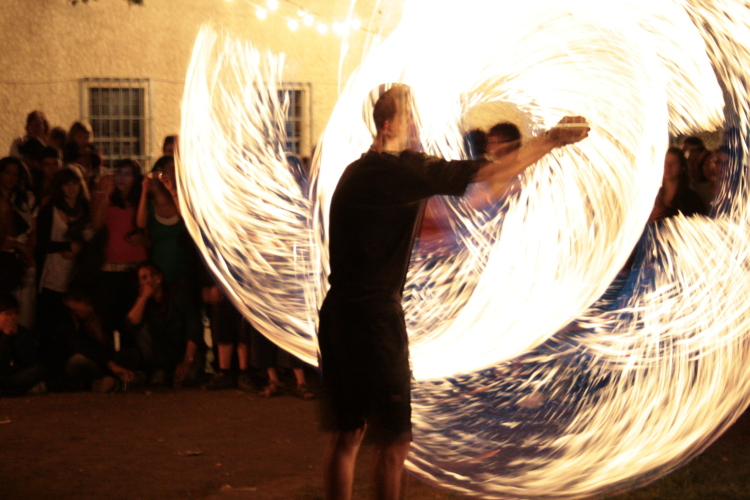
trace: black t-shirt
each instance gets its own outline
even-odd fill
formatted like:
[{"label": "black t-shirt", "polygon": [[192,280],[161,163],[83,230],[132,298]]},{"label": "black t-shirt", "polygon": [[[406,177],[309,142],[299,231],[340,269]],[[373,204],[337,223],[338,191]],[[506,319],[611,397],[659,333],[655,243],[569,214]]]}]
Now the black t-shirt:
[{"label": "black t-shirt", "polygon": [[482,164],[475,161],[450,161],[407,150],[398,155],[369,151],[346,168],[333,195],[330,212],[330,294],[338,294],[349,299],[386,298],[400,300],[415,235],[427,198],[434,195],[462,195]]}]

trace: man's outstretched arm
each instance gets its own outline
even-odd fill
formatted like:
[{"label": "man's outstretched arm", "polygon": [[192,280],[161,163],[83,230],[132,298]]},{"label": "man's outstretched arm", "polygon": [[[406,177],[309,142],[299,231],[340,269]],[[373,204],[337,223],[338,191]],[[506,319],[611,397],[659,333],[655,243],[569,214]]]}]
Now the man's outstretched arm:
[{"label": "man's outstretched arm", "polygon": [[531,139],[514,154],[507,155],[486,164],[482,166],[475,177],[475,181],[482,181],[488,183],[492,196],[499,196],[521,172],[541,159],[555,148],[579,142],[588,136],[589,128],[585,118],[577,116],[570,116],[564,118],[554,127],[545,133]]}]

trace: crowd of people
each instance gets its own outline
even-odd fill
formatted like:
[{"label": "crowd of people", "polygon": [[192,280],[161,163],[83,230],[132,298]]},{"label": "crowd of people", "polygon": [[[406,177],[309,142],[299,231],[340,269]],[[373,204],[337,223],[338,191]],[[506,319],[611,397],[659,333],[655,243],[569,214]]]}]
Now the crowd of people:
[{"label": "crowd of people", "polygon": [[[304,363],[282,351],[254,329],[223,296],[203,264],[181,217],[175,178],[176,135],[165,137],[161,155],[144,176],[147,166],[129,158],[118,160],[113,171],[104,169],[88,123],[77,121],[66,131],[60,127],[51,128],[43,112],[34,110],[27,116],[25,134],[12,142],[9,155],[0,162],[0,394],[41,394],[45,392],[90,389],[103,393],[138,386],[166,386],[201,385],[208,389],[236,387],[268,397],[286,392],[277,369],[284,367],[293,373],[296,386],[289,390],[306,400],[316,398],[307,382]],[[667,151],[663,179],[650,222],[675,215],[709,214],[733,150],[731,129],[718,149],[709,151],[698,137],[689,137]],[[473,130],[466,136],[473,156],[491,161],[520,149],[522,136],[515,124],[503,122],[486,131]],[[430,200],[419,237],[422,245],[441,237],[440,203]],[[206,346],[203,319],[210,318],[212,351]]]},{"label": "crowd of people", "polygon": [[[149,168],[133,158],[119,159],[111,170],[104,168],[88,123],[77,121],[66,131],[59,127],[51,128],[43,112],[35,110],[28,115],[24,135],[13,141],[9,155],[0,160],[0,395],[42,394],[51,391],[91,390],[104,393],[136,387],[163,387],[201,386],[207,389],[235,388],[269,397],[287,392],[278,370],[287,368],[297,384],[288,390],[304,399],[316,398],[306,379],[305,364],[277,348],[246,321],[223,295],[204,265],[181,217],[175,178],[176,135],[165,137],[161,157]],[[207,322],[211,330],[208,343],[205,329]]]}]

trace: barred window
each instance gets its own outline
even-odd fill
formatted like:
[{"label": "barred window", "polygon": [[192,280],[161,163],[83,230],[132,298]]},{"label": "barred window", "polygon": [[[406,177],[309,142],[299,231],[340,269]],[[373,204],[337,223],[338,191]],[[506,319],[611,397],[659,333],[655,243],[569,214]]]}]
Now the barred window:
[{"label": "barred window", "polygon": [[125,158],[136,158],[145,169],[150,163],[150,145],[152,141],[151,131],[150,92],[150,81],[146,79],[89,78],[81,80],[81,115],[92,127],[94,143],[103,159],[103,167],[112,168],[118,160]]},{"label": "barred window", "polygon": [[311,153],[311,125],[312,121],[311,112],[311,85],[302,83],[283,83],[279,92],[279,99],[281,103],[287,102],[286,140],[285,149],[290,152],[300,156],[309,156]]}]

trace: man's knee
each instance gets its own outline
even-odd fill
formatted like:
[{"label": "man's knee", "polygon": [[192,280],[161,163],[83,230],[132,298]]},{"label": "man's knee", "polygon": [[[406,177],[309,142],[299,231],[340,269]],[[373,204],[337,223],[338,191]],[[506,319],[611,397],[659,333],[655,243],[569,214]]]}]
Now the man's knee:
[{"label": "man's knee", "polygon": [[362,442],[366,429],[366,425],[350,431],[340,431],[335,433],[332,437],[332,448],[335,453],[343,453],[356,452]]}]

